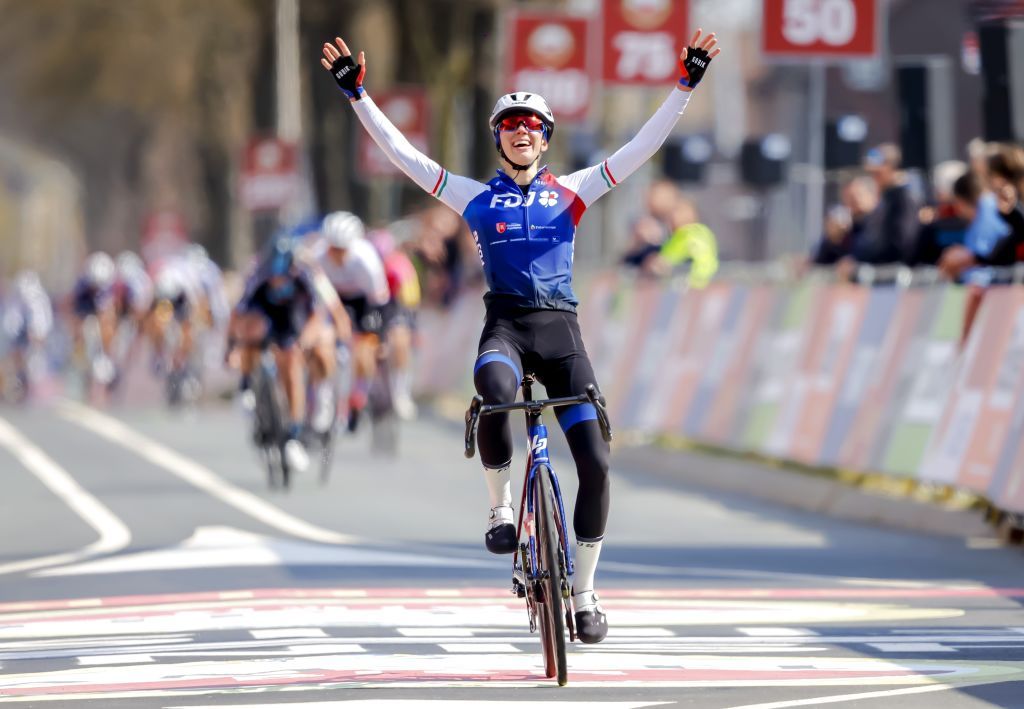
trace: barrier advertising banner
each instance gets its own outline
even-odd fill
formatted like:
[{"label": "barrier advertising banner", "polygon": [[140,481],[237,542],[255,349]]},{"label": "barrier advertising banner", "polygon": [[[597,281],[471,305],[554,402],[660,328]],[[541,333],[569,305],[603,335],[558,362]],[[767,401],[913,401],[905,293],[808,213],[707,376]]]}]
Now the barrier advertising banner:
[{"label": "barrier advertising banner", "polygon": [[763,286],[748,288],[738,287],[744,304],[733,340],[733,350],[726,354],[726,361],[708,374],[716,392],[707,410],[703,412],[691,412],[692,424],[700,422],[693,435],[718,444],[730,443],[738,438],[741,415],[748,392],[752,391],[755,363],[759,355],[758,344],[772,321],[772,315],[779,300],[777,290]]},{"label": "barrier advertising banner", "polygon": [[[989,288],[964,349],[959,349],[967,291],[960,286],[866,288],[845,284],[752,285],[721,280],[700,291],[667,281],[629,277],[610,270],[581,281],[581,327],[598,379],[608,400],[613,425],[621,430],[669,434],[794,461],[868,472],[885,472],[987,494],[1000,509],[1024,513],[1024,287],[1008,286]],[[479,292],[463,295],[447,311],[424,311],[421,321],[424,342],[417,355],[417,393],[466,396],[472,392],[472,367],[483,311]]]},{"label": "barrier advertising banner", "polygon": [[[892,389],[893,374],[897,368],[887,365],[903,353],[897,346],[909,338],[900,338],[891,326],[904,293],[902,289],[888,287],[871,289],[857,340],[844,376],[839,386],[838,396],[832,410],[824,440],[816,460],[819,464],[852,468],[865,465]],[[858,456],[859,464],[850,464],[842,455],[846,441],[850,443],[849,452]]]},{"label": "barrier advertising banner", "polygon": [[920,318],[916,322],[916,332],[904,359],[896,365],[902,368],[893,405],[897,412],[891,424],[883,434],[886,438],[880,457],[871,461],[870,466],[879,471],[916,477],[933,430],[939,422],[950,390],[950,384],[955,378],[958,340],[961,334],[965,294],[962,288],[950,286],[928,290]]}]

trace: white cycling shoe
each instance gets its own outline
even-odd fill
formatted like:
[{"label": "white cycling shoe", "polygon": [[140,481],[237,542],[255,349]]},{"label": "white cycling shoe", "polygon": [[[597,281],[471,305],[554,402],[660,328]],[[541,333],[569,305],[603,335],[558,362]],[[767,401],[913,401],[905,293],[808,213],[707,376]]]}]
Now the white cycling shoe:
[{"label": "white cycling shoe", "polygon": [[300,440],[294,439],[290,439],[285,442],[283,454],[286,462],[291,470],[301,473],[308,469],[310,462],[309,456]]},{"label": "white cycling shoe", "polygon": [[600,642],[607,636],[608,630],[607,619],[603,609],[600,605],[598,595],[592,590],[573,594],[574,617],[577,635],[584,644],[595,644]]},{"label": "white cycling shoe", "polygon": [[318,388],[315,394],[315,401],[312,414],[310,418],[310,425],[312,429],[318,433],[325,433],[330,430],[335,420],[334,389],[330,384],[323,388]]},{"label": "white cycling shoe", "polygon": [[488,528],[485,537],[485,546],[492,554],[509,554],[515,551],[517,542],[513,511],[512,506],[500,506],[490,509]]}]

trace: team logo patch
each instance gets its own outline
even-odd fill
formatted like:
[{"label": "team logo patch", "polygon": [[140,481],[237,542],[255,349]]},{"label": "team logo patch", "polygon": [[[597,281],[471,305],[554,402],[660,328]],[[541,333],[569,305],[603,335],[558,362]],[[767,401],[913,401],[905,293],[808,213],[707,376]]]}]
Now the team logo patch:
[{"label": "team logo patch", "polygon": [[507,229],[507,223],[503,222],[500,222],[496,224],[497,233],[501,234],[505,233]]},{"label": "team logo patch", "polygon": [[558,200],[558,193],[554,191],[546,191],[541,192],[539,196],[539,201],[541,205],[546,207],[555,205]]}]

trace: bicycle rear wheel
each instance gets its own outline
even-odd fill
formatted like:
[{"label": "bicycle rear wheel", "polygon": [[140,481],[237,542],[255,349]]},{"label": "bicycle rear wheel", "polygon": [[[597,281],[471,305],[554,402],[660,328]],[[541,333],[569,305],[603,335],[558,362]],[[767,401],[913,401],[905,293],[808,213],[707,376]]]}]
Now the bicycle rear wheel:
[{"label": "bicycle rear wheel", "polygon": [[563,686],[567,683],[567,668],[565,626],[562,613],[563,601],[562,595],[563,571],[559,562],[559,541],[555,518],[556,505],[550,478],[550,469],[542,464],[537,470],[535,486],[535,519],[538,548],[538,574],[541,640],[546,677],[557,677],[558,685]]}]

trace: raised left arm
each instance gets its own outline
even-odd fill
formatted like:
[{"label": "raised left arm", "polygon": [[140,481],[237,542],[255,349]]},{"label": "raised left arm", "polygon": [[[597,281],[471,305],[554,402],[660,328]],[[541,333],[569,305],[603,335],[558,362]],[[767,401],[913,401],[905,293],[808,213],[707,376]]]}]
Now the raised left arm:
[{"label": "raised left arm", "polygon": [[648,161],[661,147],[687,106],[691,93],[703,77],[711,60],[720,53],[714,32],[702,40],[702,30],[698,29],[691,40],[690,46],[684,49],[679,58],[680,78],[678,84],[659,108],[632,139],[602,163],[561,178],[560,182],[578,194],[587,207]]}]

